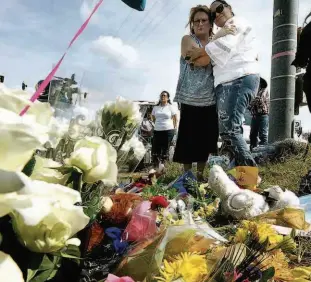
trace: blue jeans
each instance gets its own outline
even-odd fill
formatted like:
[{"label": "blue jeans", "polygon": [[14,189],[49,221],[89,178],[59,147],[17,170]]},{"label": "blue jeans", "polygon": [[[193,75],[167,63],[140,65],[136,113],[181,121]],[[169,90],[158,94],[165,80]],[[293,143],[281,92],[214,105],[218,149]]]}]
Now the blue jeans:
[{"label": "blue jeans", "polygon": [[258,135],[259,137],[259,145],[267,145],[268,143],[268,134],[269,120],[269,116],[267,115],[263,115],[259,116],[253,116],[252,119],[251,123],[250,140],[250,144],[251,148],[254,148],[258,146]]},{"label": "blue jeans", "polygon": [[256,163],[251,154],[243,135],[243,130],[242,126],[245,112],[251,101],[255,97],[258,92],[260,76],[258,75],[249,75],[227,83],[222,84],[217,86],[215,90],[216,94],[219,120],[219,125],[220,135],[224,143],[230,148],[234,155],[236,166],[256,166]]}]

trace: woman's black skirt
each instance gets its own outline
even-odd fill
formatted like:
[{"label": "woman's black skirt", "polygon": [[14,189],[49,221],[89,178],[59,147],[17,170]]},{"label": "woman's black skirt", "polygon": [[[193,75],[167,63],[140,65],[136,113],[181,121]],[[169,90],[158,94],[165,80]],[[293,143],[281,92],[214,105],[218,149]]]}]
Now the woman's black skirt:
[{"label": "woman's black skirt", "polygon": [[218,150],[217,144],[219,135],[218,122],[218,116],[216,108],[216,105],[203,107],[193,106],[181,104],[180,116],[180,120],[177,141],[173,161],[178,163],[189,164],[196,162],[206,162],[210,154],[215,154]]}]

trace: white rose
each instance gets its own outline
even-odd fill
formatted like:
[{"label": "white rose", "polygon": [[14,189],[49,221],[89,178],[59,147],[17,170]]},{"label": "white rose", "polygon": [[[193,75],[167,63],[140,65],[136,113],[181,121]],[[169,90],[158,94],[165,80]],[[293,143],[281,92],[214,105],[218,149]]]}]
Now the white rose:
[{"label": "white rose", "polygon": [[74,151],[69,159],[66,160],[66,164],[71,166],[75,166],[83,171],[83,180],[89,183],[93,183],[100,180],[108,185],[112,185],[116,184],[117,180],[117,176],[118,170],[116,163],[117,155],[116,151],[109,142],[99,137],[86,137],[83,139],[78,141],[75,146]]},{"label": "white rose", "polygon": [[0,151],[0,169],[12,171],[22,170],[34,153],[35,149],[39,148],[48,141],[47,128],[29,120],[19,116],[13,112],[7,110],[0,107],[0,138],[1,142]]},{"label": "white rose", "polygon": [[20,269],[10,255],[3,253],[5,252],[0,251],[0,281],[11,282],[24,282],[23,275]]},{"label": "white rose", "polygon": [[[0,189],[0,216],[11,214],[13,226],[20,242],[26,247],[33,252],[48,253],[57,251],[70,244],[79,244],[79,239],[70,239],[88,224],[90,218],[85,215],[81,206],[74,205],[81,201],[80,193],[74,190],[64,186],[56,184],[52,184],[41,181],[31,181],[28,177],[18,172],[14,176],[6,177],[7,172],[0,171],[1,179],[10,180],[15,186],[11,188],[16,192],[6,193],[2,193],[2,186]],[[21,183],[25,186],[20,190]]]},{"label": "white rose", "polygon": [[60,172],[53,168],[57,168],[62,166],[61,164],[50,159],[44,158],[39,156],[35,156],[36,163],[33,171],[30,177],[31,179],[44,181],[49,183],[60,184],[65,185],[65,184],[69,177],[69,175],[64,175]]},{"label": "white rose", "polygon": [[138,139],[138,137],[134,135],[131,139],[125,142],[121,149],[121,151],[125,152],[129,152],[131,148],[132,148],[137,159],[142,159],[146,153],[146,149],[142,142]]},{"label": "white rose", "polygon": [[46,126],[48,126],[50,122],[53,115],[53,110],[49,103],[44,103],[37,101],[33,103],[29,100],[30,96],[27,92],[21,91],[11,90],[2,86],[0,89],[0,108],[3,108],[7,110],[15,113],[19,115],[21,111],[25,108],[28,104],[30,107],[25,115],[26,118],[33,119],[37,123]]}]

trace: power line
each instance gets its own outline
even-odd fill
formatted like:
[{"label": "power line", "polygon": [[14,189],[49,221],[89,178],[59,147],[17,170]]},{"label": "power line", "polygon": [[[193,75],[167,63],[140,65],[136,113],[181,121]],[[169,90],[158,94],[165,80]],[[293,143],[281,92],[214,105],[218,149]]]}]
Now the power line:
[{"label": "power line", "polygon": [[[153,2],[152,6],[150,8],[146,13],[142,20],[142,21],[139,22],[130,33],[131,33],[137,29],[141,24],[142,26],[142,24],[148,16],[155,6],[160,0],[155,0],[157,1]],[[131,40],[131,37],[128,39]]]},{"label": "power line", "polygon": [[180,3],[180,0],[176,0],[178,1],[177,4],[173,6],[162,20],[160,20],[158,24],[154,26],[154,28],[149,32],[140,45],[140,46],[144,44],[149,37],[153,32],[154,31],[168,18],[168,16],[172,14],[172,13],[177,7]]},{"label": "power line", "polygon": [[[142,29],[140,33],[137,35],[133,41],[133,43],[137,40],[138,40],[141,35],[149,28],[149,25],[153,25],[151,24],[157,20],[157,17],[155,17],[150,19],[152,20],[150,21],[146,24],[146,27]],[[161,11],[157,12],[161,14],[161,12],[165,10],[166,6],[165,5],[159,10]]]}]

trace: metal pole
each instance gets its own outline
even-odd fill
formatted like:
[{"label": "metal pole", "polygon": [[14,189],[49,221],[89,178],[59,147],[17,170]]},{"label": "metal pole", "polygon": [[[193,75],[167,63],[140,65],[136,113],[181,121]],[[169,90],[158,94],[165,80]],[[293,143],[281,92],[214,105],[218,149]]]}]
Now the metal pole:
[{"label": "metal pole", "polygon": [[297,43],[297,37],[298,9],[299,0],[274,0],[273,19],[272,61],[271,76],[270,116],[269,129],[269,142],[273,142],[282,140],[293,137],[294,104],[295,90],[295,84],[296,68],[290,64],[294,61]]}]

